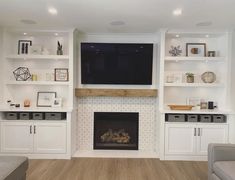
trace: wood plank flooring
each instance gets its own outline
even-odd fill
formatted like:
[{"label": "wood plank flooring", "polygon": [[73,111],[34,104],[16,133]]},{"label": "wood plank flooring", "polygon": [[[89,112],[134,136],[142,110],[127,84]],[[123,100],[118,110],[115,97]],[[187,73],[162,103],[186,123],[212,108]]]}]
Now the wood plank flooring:
[{"label": "wood plank flooring", "polygon": [[174,161],[161,161],[157,159],[118,159],[84,158],[74,158],[71,160],[29,160],[29,168],[27,172],[27,180],[207,180],[207,162]]}]

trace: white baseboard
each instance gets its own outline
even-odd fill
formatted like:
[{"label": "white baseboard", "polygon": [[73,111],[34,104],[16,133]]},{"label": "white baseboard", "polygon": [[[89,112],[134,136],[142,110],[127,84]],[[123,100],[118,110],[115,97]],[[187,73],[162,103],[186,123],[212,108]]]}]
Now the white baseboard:
[{"label": "white baseboard", "polygon": [[156,152],[142,151],[124,150],[93,150],[89,151],[78,151],[72,156],[75,157],[85,157],[102,158],[159,158]]}]

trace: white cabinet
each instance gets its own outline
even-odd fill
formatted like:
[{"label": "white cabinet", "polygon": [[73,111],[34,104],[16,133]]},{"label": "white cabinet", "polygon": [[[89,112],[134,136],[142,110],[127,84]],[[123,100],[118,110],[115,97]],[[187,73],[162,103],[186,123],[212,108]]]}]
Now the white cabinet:
[{"label": "white cabinet", "polygon": [[31,124],[22,122],[2,122],[1,125],[1,152],[18,153],[29,153],[33,152],[33,143],[32,128]]},{"label": "white cabinet", "polygon": [[178,154],[176,155],[186,154],[191,155],[195,153],[195,140],[194,131],[195,129],[193,125],[172,124],[171,124],[167,124],[166,126],[165,133],[166,131],[165,138],[165,153],[168,154]]},{"label": "white cabinet", "polygon": [[66,153],[66,123],[64,122],[18,122],[12,121],[14,122],[1,122],[1,152],[10,153],[62,153]]},{"label": "white cabinet", "polygon": [[207,153],[208,144],[211,143],[227,143],[228,141],[228,125],[226,124],[199,124],[179,123],[169,123],[165,125],[165,155],[206,155]]},{"label": "white cabinet", "polygon": [[227,143],[228,141],[228,125],[208,125],[204,126],[202,125],[198,125],[197,128],[197,134],[198,132],[197,141],[197,154],[202,155],[207,155],[207,150],[209,142],[210,143]]},{"label": "white cabinet", "polygon": [[35,123],[34,126],[35,133],[34,136],[34,152],[37,153],[65,153],[66,151],[66,127],[65,123]]}]

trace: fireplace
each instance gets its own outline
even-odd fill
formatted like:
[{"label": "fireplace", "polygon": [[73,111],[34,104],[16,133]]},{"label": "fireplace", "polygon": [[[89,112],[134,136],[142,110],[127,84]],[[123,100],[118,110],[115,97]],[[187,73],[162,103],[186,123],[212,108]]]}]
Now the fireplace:
[{"label": "fireplace", "polygon": [[131,113],[121,112],[95,112],[94,115],[94,149],[113,150],[138,150],[138,137],[139,131],[138,133],[139,119],[139,113],[135,113],[129,112]]}]

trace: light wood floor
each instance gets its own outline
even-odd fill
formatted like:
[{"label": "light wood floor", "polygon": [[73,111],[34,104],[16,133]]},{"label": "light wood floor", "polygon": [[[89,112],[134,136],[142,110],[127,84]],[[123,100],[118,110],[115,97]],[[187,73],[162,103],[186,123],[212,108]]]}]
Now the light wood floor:
[{"label": "light wood floor", "polygon": [[207,162],[198,162],[176,161],[161,161],[157,159],[111,159],[89,158],[74,158],[71,160],[30,160],[29,164],[29,168],[27,172],[27,180],[207,180]]}]

